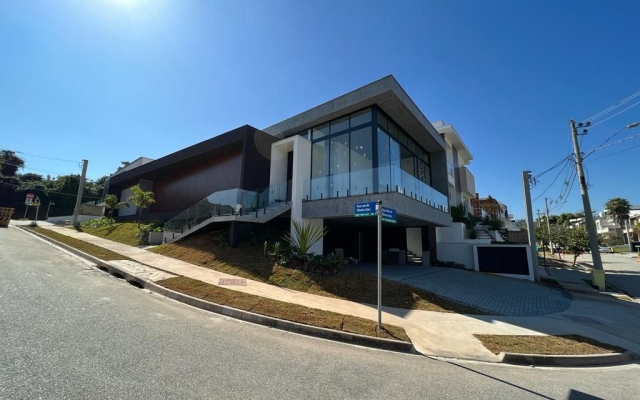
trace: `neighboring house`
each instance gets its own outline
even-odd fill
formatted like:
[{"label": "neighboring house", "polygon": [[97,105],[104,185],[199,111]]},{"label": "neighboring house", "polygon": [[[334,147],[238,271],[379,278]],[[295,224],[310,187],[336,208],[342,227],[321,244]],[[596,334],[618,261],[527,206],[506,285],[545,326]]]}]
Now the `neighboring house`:
[{"label": "neighboring house", "polygon": [[639,235],[639,228],[637,227],[640,222],[640,206],[631,206],[629,214],[629,218],[627,222],[628,225],[626,227],[622,227],[625,243],[627,243],[627,231],[629,236],[633,242],[640,240]]},{"label": "neighboring house", "polygon": [[586,218],[584,217],[578,217],[580,218],[570,219],[569,222],[569,228],[572,229],[577,229],[583,227],[586,221]]},{"label": "neighboring house", "polygon": [[622,240],[623,232],[621,227],[613,218],[609,217],[607,212],[605,211],[600,213],[599,213],[595,219],[596,228],[598,235],[611,239],[618,239]]},{"label": "neighboring house", "polygon": [[[124,202],[135,184],[154,192],[156,203],[147,210],[146,219],[168,220],[165,224],[165,241],[173,241],[202,229],[230,228],[229,245],[238,245],[239,232],[253,224],[277,224],[293,228],[292,220],[328,228],[329,234],[312,248],[313,253],[334,253],[373,263],[376,259],[376,218],[355,218],[354,211],[356,203],[382,201],[383,206],[397,211],[397,224],[384,223],[382,241],[384,259],[389,261],[422,263],[436,257],[435,227],[451,226],[448,197],[447,144],[392,75],[379,80],[262,130],[245,126],[166,156],[112,175],[108,192],[118,194]],[[119,215],[134,219],[135,209],[122,207]]]},{"label": "neighboring house", "polygon": [[453,125],[447,124],[443,121],[437,121],[433,125],[444,139],[447,146],[446,150],[447,158],[448,186],[449,204],[453,206],[462,206],[469,214],[472,210],[471,201],[476,192],[475,187],[475,179],[473,175],[467,167],[474,158],[460,137]]},{"label": "neighboring house", "polygon": [[504,203],[500,202],[491,196],[484,198],[480,198],[478,194],[476,193],[475,197],[471,199],[472,213],[475,217],[482,218],[489,217],[490,219],[499,220],[506,223],[510,221],[512,216],[508,212],[508,208]]}]

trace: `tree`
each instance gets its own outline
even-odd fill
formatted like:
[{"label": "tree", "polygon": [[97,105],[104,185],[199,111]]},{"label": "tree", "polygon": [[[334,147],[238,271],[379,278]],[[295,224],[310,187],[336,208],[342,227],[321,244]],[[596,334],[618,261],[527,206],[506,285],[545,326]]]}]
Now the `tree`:
[{"label": "tree", "polygon": [[613,198],[609,200],[605,203],[605,208],[610,216],[618,223],[622,226],[624,220],[628,218],[631,206],[628,200],[619,197],[617,198]]},{"label": "tree", "polygon": [[0,150],[0,178],[5,177],[12,177],[16,175],[18,170],[24,167],[25,163],[23,159],[17,156],[15,152],[8,150]]},{"label": "tree", "polygon": [[573,263],[574,268],[579,255],[589,250],[589,237],[587,232],[583,229],[572,229],[568,231],[567,240],[567,248],[574,256]]},{"label": "tree", "polygon": [[292,219],[292,222],[294,227],[295,237],[292,236],[288,233],[285,234],[284,239],[288,241],[291,247],[298,251],[301,254],[306,254],[314,244],[324,237],[328,232],[328,227],[320,228],[319,226],[299,222]]},{"label": "tree", "polygon": [[527,230],[527,223],[525,219],[519,219],[515,221],[515,226],[522,231]]},{"label": "tree", "polygon": [[128,202],[134,204],[138,209],[138,228],[140,228],[140,223],[142,210],[149,207],[151,204],[155,203],[154,194],[152,191],[145,191],[138,185],[131,188],[132,194],[128,199]]},{"label": "tree", "polygon": [[113,214],[114,210],[119,208],[121,206],[127,204],[124,202],[120,202],[117,196],[113,194],[109,194],[104,197],[105,208],[110,211],[109,212],[109,217],[113,219]]}]

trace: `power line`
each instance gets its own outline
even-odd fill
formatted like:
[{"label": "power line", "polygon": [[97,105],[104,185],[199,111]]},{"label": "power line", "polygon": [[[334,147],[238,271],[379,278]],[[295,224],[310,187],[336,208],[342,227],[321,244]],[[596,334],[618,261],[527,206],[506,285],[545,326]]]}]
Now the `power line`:
[{"label": "power line", "polygon": [[610,147],[614,145],[622,143],[640,136],[640,134],[636,134],[625,138],[620,140],[606,145],[602,145],[588,152],[587,155],[589,155],[595,152],[604,148]]},{"label": "power line", "polygon": [[[58,192],[41,189],[33,188],[22,188],[18,185],[2,182],[0,182],[1,185],[11,186],[16,188],[20,190],[21,191],[38,191],[43,192],[48,195],[49,194],[57,194],[71,196],[76,197],[77,195],[78,194],[73,194]],[[101,197],[88,196],[84,195],[83,194],[82,198],[86,198],[101,199]]]},{"label": "power line", "polygon": [[42,156],[26,153],[19,151],[15,151],[15,153],[22,154],[28,156],[46,159],[58,161],[76,163],[77,165],[78,161],[79,160],[71,160],[54,158],[50,157]]},{"label": "power line", "polygon": [[558,178],[570,163],[568,158],[564,159],[566,160],[563,160],[565,164],[564,165],[562,169],[560,169],[560,170],[554,179],[548,187],[537,197],[533,200],[534,202],[538,200],[541,197],[554,185]]},{"label": "power line", "polygon": [[636,145],[629,148],[612,153],[598,158],[588,160],[591,162],[603,159],[617,154],[621,153],[640,147],[640,145]]},{"label": "power line", "polygon": [[628,102],[639,96],[640,96],[640,91],[639,91],[622,100],[610,107],[582,121],[583,123],[598,118],[603,115]]},{"label": "power line", "polygon": [[548,169],[534,176],[533,179],[536,180],[547,173],[558,167],[564,162],[572,156],[570,155],[567,156],[561,160],[556,164]]},{"label": "power line", "polygon": [[604,119],[595,124],[591,125],[591,129],[592,128],[614,117],[634,107],[639,104],[640,104],[640,100],[632,105]]}]

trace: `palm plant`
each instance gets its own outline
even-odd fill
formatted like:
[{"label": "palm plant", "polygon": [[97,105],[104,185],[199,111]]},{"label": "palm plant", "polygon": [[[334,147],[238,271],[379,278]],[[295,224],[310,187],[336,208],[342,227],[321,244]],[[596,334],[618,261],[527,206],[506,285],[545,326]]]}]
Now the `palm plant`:
[{"label": "palm plant", "polygon": [[317,225],[308,224],[303,222],[302,223],[295,220],[292,220],[295,235],[293,236],[288,233],[284,234],[284,239],[288,242],[291,247],[301,254],[305,254],[308,253],[312,246],[328,234],[328,227],[323,228]]}]

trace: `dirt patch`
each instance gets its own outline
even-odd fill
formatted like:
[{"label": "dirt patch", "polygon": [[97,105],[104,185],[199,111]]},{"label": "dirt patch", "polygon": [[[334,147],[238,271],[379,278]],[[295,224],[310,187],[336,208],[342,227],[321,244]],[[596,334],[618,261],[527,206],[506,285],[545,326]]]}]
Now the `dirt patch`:
[{"label": "dirt patch", "polygon": [[[358,271],[347,270],[334,275],[317,275],[275,265],[264,253],[262,245],[241,244],[239,248],[232,248],[221,242],[215,232],[186,238],[175,243],[161,245],[149,251],[236,276],[259,281],[285,288],[308,293],[369,304],[377,304],[377,277]],[[451,313],[474,314],[488,314],[486,312],[442,298],[428,291],[399,282],[383,279],[382,287],[383,306]]]},{"label": "dirt patch", "polygon": [[128,260],[129,258],[114,252],[92,244],[56,232],[40,227],[26,227],[26,228],[72,247],[83,252],[105,261],[116,260]]},{"label": "dirt patch", "polygon": [[602,354],[616,353],[625,351],[625,349],[612,345],[600,342],[596,340],[578,335],[541,336],[535,335],[480,335],[476,334],[475,337],[482,342],[485,347],[495,354],[502,352],[525,354],[554,355],[579,355]]},{"label": "dirt patch", "polygon": [[158,284],[172,290],[218,304],[297,323],[369,336],[411,342],[403,328],[392,325],[383,324],[383,330],[377,329],[375,322],[367,319],[321,310],[261,297],[220,287],[196,280],[184,277],[176,277],[156,282]]}]

